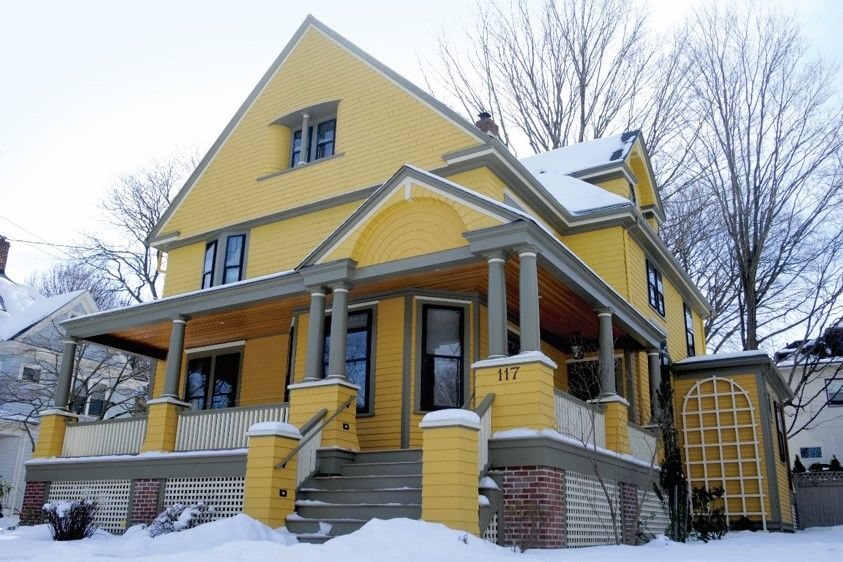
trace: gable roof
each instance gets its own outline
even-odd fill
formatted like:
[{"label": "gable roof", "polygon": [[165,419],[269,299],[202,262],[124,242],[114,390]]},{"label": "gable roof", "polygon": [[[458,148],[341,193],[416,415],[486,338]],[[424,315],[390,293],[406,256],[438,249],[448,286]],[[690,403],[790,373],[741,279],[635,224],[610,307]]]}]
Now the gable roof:
[{"label": "gable roof", "polygon": [[552,196],[572,214],[576,216],[600,209],[631,207],[635,205],[628,199],[620,196],[600,187],[558,171],[543,168],[535,172],[530,170]]},{"label": "gable roof", "polygon": [[264,74],[194,170],[153,229],[147,241],[151,244],[168,238],[179,233],[162,233],[161,231],[190,190],[195,185],[218,152],[234,130],[308,30],[315,29],[370,66],[410,94],[477,139],[479,143],[489,143],[490,137],[478,129],[475,125],[447,106],[367,53],[311,15],[308,15],[289,41]]},{"label": "gable roof", "polygon": [[297,269],[319,263],[319,260],[330,254],[332,250],[371,216],[385,200],[397,190],[402,188],[407,180],[414,180],[425,186],[504,222],[511,222],[519,220],[527,220],[541,226],[535,219],[525,212],[499,202],[439,176],[411,165],[404,165],[388,180],[383,184],[356,210],[301,262]]},{"label": "gable roof", "polygon": [[87,292],[83,290],[71,292],[49,297],[45,297],[30,287],[16,283],[0,273],[0,298],[4,304],[4,310],[0,310],[0,341],[4,341],[14,339],[30,328],[63,308]]}]

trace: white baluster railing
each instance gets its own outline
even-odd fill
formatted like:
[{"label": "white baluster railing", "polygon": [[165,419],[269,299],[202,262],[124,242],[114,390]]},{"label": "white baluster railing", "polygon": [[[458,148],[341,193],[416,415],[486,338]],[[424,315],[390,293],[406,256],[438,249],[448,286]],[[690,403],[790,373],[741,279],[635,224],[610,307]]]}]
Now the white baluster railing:
[{"label": "white baluster railing", "polygon": [[184,411],[179,414],[176,444],[176,451],[188,451],[245,448],[247,444],[246,432],[251,425],[261,422],[286,422],[288,417],[288,404],[274,404],[255,406],[197,411]]},{"label": "white baluster railing", "polygon": [[147,422],[145,418],[130,418],[88,422],[82,422],[67,427],[62,452],[62,457],[100,456],[107,455],[138,454],[145,436]]},{"label": "white baluster railing", "polygon": [[322,428],[314,429],[315,433],[299,450],[297,454],[297,462],[296,469],[297,473],[296,484],[297,488],[317,470],[317,453],[321,445]]},{"label": "white baluster railing", "polygon": [[653,463],[657,462],[656,456],[657,444],[657,438],[656,434],[632,423],[628,423],[629,433],[629,440],[632,455],[638,459],[649,463]]},{"label": "white baluster railing", "polygon": [[605,448],[605,420],[601,409],[597,406],[589,404],[561,391],[555,390],[555,396],[556,418],[558,431],[577,440],[586,445],[590,444]]}]

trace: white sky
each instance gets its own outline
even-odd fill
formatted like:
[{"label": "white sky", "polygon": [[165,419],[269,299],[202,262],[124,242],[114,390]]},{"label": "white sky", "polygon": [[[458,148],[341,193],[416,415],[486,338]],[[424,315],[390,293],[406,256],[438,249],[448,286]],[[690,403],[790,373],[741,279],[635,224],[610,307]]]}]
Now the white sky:
[{"label": "white sky", "polygon": [[[426,0],[420,2],[324,0],[319,3],[245,0],[237,2],[201,1],[99,2],[78,0],[71,2],[0,2],[0,211],[0,234],[15,239],[72,243],[81,231],[97,231],[97,204],[116,176],[144,164],[150,157],[164,157],[183,149],[204,153],[309,12],[401,74],[423,86],[418,59],[435,60],[433,36],[445,26],[456,32],[471,17],[474,1]],[[834,62],[843,59],[839,30],[843,27],[843,2],[832,0],[802,0],[792,6],[813,46]],[[44,269],[63,254],[58,250],[13,241],[6,273],[14,280],[23,281],[35,270]],[[702,0],[650,0],[651,22],[656,30],[667,30]]]}]

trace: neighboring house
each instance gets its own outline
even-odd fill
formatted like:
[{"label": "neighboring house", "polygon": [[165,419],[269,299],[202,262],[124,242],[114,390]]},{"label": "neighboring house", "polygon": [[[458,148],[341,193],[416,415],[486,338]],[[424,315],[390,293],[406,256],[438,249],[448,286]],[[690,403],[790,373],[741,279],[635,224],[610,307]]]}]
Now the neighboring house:
[{"label": "neighboring house", "polygon": [[[4,515],[19,513],[22,506],[24,491],[24,461],[31,457],[35,440],[39,431],[39,413],[50,405],[60,362],[64,336],[59,323],[72,317],[95,313],[98,309],[88,291],[79,291],[48,297],[42,295],[30,287],[16,283],[5,275],[5,267],[10,247],[9,241],[0,236],[0,477],[12,484],[11,496],[2,506]],[[71,409],[84,417],[97,417],[107,408],[102,387],[108,377],[96,376],[97,388],[74,388]],[[93,350],[80,360],[80,379],[102,365],[96,360],[102,350]],[[106,417],[117,415],[122,408],[114,408]]]},{"label": "neighboring house", "polygon": [[[547,547],[613,543],[611,511],[624,542],[634,541],[639,503],[642,527],[661,533],[668,521],[653,491],[660,459],[652,424],[655,389],[683,363],[682,380],[691,380],[696,417],[711,430],[699,437],[687,417],[688,461],[706,469],[692,472],[692,483],[726,487],[729,520],[745,517],[770,529],[792,529],[786,477],[772,463],[771,418],[749,413],[786,398],[779,374],[768,358],[753,354],[683,364],[706,350],[703,323],[710,307],[657,235],[665,215],[641,133],[630,132],[518,160],[494,137],[495,125],[488,113],[472,124],[310,16],[257,85],[158,223],[148,242],[169,255],[164,297],[158,301],[68,320],[65,356],[72,357],[77,342],[93,342],[160,360],[147,418],[80,427],[67,409],[71,362],[64,362],[53,410],[46,414],[34,459],[27,464],[28,502],[89,496],[99,501],[98,522],[110,531],[153,518],[160,505],[201,500],[215,507],[213,518],[244,512],[274,527],[285,525],[303,540],[319,541],[354,530],[371,518],[410,517],[436,521],[502,542]],[[707,408],[712,399],[738,445],[753,442],[734,454],[709,440],[717,432]],[[735,373],[752,377],[723,386]]]},{"label": "neighboring house", "polygon": [[822,337],[804,342],[794,342],[775,354],[780,370],[787,373],[794,372],[796,382],[805,374],[807,380],[797,399],[807,405],[797,411],[795,421],[787,420],[796,429],[805,428],[788,439],[792,455],[799,455],[806,469],[814,464],[828,465],[834,455],[843,460],[843,321],[839,321],[834,325],[826,329]]}]

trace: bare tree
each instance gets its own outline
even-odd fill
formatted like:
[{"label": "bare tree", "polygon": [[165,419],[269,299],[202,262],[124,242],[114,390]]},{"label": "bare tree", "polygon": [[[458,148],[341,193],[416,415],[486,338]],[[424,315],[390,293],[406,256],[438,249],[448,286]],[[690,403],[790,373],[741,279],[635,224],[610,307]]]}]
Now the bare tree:
[{"label": "bare tree", "polygon": [[[536,7],[524,0],[515,0],[508,7],[478,5],[476,19],[465,35],[472,38],[467,49],[442,35],[439,39],[438,70],[430,78],[439,86],[428,88],[441,91],[470,115],[482,110],[492,111],[499,120],[502,141],[513,147],[516,136],[524,137],[532,152],[539,152],[633,128],[644,130],[653,154],[660,154],[662,145],[672,144],[684,125],[681,99],[685,91],[686,72],[681,66],[683,59],[673,52],[684,45],[684,41],[671,39],[657,49],[647,41],[646,17],[638,5],[622,0],[546,0]],[[671,170],[686,157],[682,151],[674,151],[662,168]]]},{"label": "bare tree", "polygon": [[50,296],[82,290],[87,290],[99,308],[105,310],[127,305],[129,301],[122,292],[122,287],[110,280],[105,278],[89,265],[80,261],[55,262],[47,271],[33,273],[28,279],[27,284],[46,296]]},{"label": "bare tree", "polygon": [[80,250],[80,259],[89,266],[101,272],[106,281],[121,288],[132,302],[142,302],[159,298],[161,289],[162,275],[158,261],[159,257],[146,241],[170,204],[176,188],[197,163],[194,157],[177,156],[166,160],[154,161],[139,170],[123,175],[111,189],[101,204],[107,226],[113,231],[115,242],[97,234],[87,234]]},{"label": "bare tree", "polygon": [[761,12],[746,6],[742,9],[709,7],[692,17],[688,29],[687,65],[694,77],[688,109],[696,126],[691,164],[694,189],[675,193],[696,213],[674,215],[673,221],[693,222],[692,234],[709,230],[712,234],[684,249],[689,237],[676,235],[671,242],[677,253],[692,252],[687,264],[698,279],[716,281],[709,285],[701,283],[718,308],[706,329],[712,348],[728,347],[753,350],[796,328],[804,329],[839,306],[843,283],[843,167],[840,160],[843,147],[843,115],[830,87],[833,70],[818,60],[809,59],[796,22],[778,12]]}]

